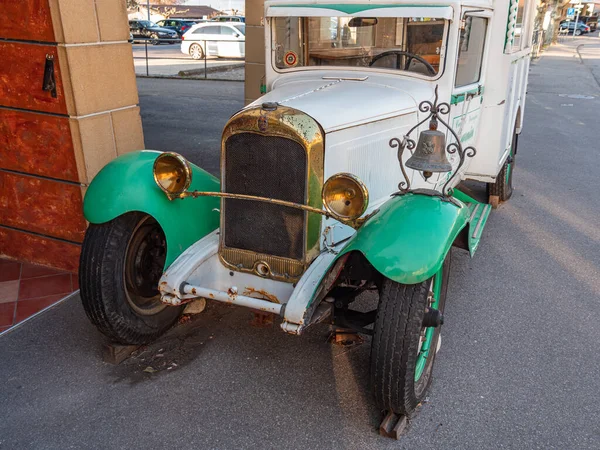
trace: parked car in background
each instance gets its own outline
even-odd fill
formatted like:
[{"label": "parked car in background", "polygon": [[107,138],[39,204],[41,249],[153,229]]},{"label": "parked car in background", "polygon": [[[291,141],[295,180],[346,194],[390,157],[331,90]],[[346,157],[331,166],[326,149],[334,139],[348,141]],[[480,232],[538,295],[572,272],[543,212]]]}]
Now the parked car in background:
[{"label": "parked car in background", "polygon": [[245,23],[221,23],[207,22],[195,26],[186,32],[182,38],[181,47],[182,53],[190,55],[194,59],[198,60],[208,56],[243,58],[245,57]]},{"label": "parked car in background", "polygon": [[197,23],[195,21],[179,19],[166,19],[157,22],[157,25],[163,28],[169,29],[173,31],[176,31],[180,38],[189,29]]},{"label": "parked car in background", "polygon": [[220,16],[216,16],[209,20],[211,21],[224,22],[240,22],[245,23],[245,18],[244,16],[232,15],[224,15]]},{"label": "parked car in background", "polygon": [[146,20],[130,20],[129,23],[130,31],[132,34],[134,39],[142,39],[149,40],[153,45],[157,45],[161,43],[175,43],[179,36],[176,31],[160,27],[152,21]]},{"label": "parked car in background", "polygon": [[573,33],[573,29],[575,35],[578,36],[585,33],[589,33],[591,29],[590,26],[586,25],[581,22],[577,22],[577,26],[575,29],[575,22],[571,21],[561,21],[559,26],[560,30],[568,30],[569,34]]},{"label": "parked car in background", "polygon": [[579,16],[579,21],[590,27],[590,31],[596,31],[598,23],[598,16]]}]

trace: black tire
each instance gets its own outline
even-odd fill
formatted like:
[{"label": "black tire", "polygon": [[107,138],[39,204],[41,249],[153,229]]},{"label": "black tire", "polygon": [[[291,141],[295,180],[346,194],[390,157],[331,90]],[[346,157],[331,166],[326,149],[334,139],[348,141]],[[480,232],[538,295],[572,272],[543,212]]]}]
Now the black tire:
[{"label": "black tire", "polygon": [[190,56],[195,60],[200,60],[204,58],[204,51],[201,45],[195,43],[190,46],[189,51]]},{"label": "black tire", "polygon": [[577,36],[579,36],[583,33],[582,32],[580,29],[576,29],[574,33],[576,37]]},{"label": "black tire", "polygon": [[[430,348],[423,371],[419,379],[415,382],[415,373],[423,318],[428,299],[432,278],[417,285],[404,285],[385,278],[382,284],[372,343],[370,368],[371,382],[377,405],[383,413],[391,411],[399,415],[412,416],[417,406],[424,398],[431,383],[433,366],[440,334],[440,326],[435,329]],[[450,266],[450,252],[444,261],[438,309],[443,313],[446,297]]]},{"label": "black tire", "polygon": [[517,149],[518,145],[518,135],[516,132],[516,124],[515,124],[510,152],[501,170],[498,175],[495,183],[488,183],[488,196],[497,196],[499,201],[503,202],[509,200],[513,193],[513,175],[515,167]]},{"label": "black tire", "polygon": [[120,216],[107,223],[101,224],[90,224],[86,232],[82,246],[79,275],[80,293],[84,309],[91,322],[105,335],[112,340],[123,344],[138,345],[149,343],[166,331],[176,322],[183,308],[164,305],[160,301],[158,290],[158,282],[163,270],[166,253],[165,239],[161,228],[152,217],[142,213],[134,212]]},{"label": "black tire", "polygon": [[152,45],[159,45],[160,43],[160,41],[157,35],[155,34],[154,33],[151,37],[151,41],[150,41]]}]

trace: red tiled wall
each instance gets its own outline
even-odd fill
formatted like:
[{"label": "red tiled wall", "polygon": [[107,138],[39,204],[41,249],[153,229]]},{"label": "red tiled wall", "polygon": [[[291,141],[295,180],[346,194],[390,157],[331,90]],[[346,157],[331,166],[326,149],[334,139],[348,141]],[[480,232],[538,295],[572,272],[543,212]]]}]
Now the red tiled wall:
[{"label": "red tiled wall", "polygon": [[10,227],[42,234],[75,242],[82,242],[86,224],[80,212],[82,201],[81,189],[79,185],[51,180],[30,176],[0,171],[0,223]]},{"label": "red tiled wall", "polygon": [[54,42],[55,38],[48,0],[0,0],[0,10],[2,13],[3,20],[0,20],[0,36],[6,39],[26,40],[50,42]]},{"label": "red tiled wall", "polygon": [[[67,114],[67,110],[62,81],[62,74],[59,65],[57,47],[53,45],[43,45],[5,41],[0,41],[0,61],[4,61],[0,66],[0,101],[3,106],[61,114]],[[50,91],[42,90],[47,54],[53,56],[57,96],[53,97]]]},{"label": "red tiled wall", "polygon": [[[82,197],[74,151],[63,82],[52,19],[48,0],[0,0],[0,15],[11,19],[0,21],[0,122],[0,256],[36,263],[71,271],[77,271],[80,245],[86,225],[81,209]],[[42,89],[47,56],[53,57],[57,97]]]},{"label": "red tiled wall", "polygon": [[79,181],[72,140],[68,118],[32,112],[7,109],[0,109],[0,149],[2,149],[2,156],[0,160],[0,169],[5,169],[76,182]]},{"label": "red tiled wall", "polygon": [[79,264],[80,245],[48,237],[8,228],[0,226],[0,244],[2,244],[2,249],[1,253],[10,258],[21,261],[25,261],[61,269],[72,272],[77,272]]}]

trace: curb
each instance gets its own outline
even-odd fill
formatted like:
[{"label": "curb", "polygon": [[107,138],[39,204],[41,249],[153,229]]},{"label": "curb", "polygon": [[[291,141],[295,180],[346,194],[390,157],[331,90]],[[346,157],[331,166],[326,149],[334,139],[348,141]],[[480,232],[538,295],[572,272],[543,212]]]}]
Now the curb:
[{"label": "curb", "polygon": [[213,81],[236,82],[244,82],[244,79],[236,80],[232,79],[210,78],[205,78],[202,76],[192,76],[184,77],[176,75],[150,75],[136,74],[136,78],[147,79],[156,79],[179,80],[183,80],[206,81]]},{"label": "curb", "polygon": [[600,89],[600,81],[596,76],[591,68],[585,64],[585,62],[581,54],[580,49],[581,48],[585,46],[586,45],[582,43],[577,46],[575,50],[579,59],[580,64],[584,66],[589,72],[593,78],[596,83],[596,84]]},{"label": "curb", "polygon": [[182,77],[197,75],[202,75],[206,73],[225,72],[234,69],[243,68],[245,65],[245,63],[235,63],[237,64],[223,65],[225,66],[209,67],[200,69],[196,69],[184,70],[178,72],[178,75]]},{"label": "curb", "polygon": [[34,319],[40,315],[56,307],[66,301],[72,298],[80,293],[79,288],[77,290],[67,295],[61,299],[39,311],[30,316],[18,323],[12,326],[6,330],[0,333],[0,337],[4,336],[12,332],[26,323]]}]

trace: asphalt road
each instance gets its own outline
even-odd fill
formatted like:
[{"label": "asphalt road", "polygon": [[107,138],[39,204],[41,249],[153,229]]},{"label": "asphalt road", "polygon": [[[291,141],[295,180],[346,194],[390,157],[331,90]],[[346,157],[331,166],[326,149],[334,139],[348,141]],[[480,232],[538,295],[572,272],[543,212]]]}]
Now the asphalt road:
[{"label": "asphalt road", "polygon": [[[175,329],[136,356],[116,367],[103,363],[100,357],[102,338],[89,324],[76,297],[67,301],[0,338],[0,409],[0,448],[174,448],[227,449],[236,448],[293,449],[495,449],[499,448],[600,449],[600,362],[598,346],[600,339],[600,250],[597,117],[600,89],[595,80],[597,41],[583,38],[582,61],[572,47],[554,47],[532,68],[525,121],[516,162],[514,198],[492,213],[475,258],[454,251],[442,345],[437,359],[431,391],[409,431],[399,442],[381,438],[375,431],[380,419],[368,389],[369,341],[348,349],[327,343],[328,331],[323,325],[300,337],[286,336],[275,327],[259,328],[249,325],[249,312],[219,305]],[[147,147],[179,151],[216,173],[220,131],[228,116],[241,106],[241,85],[230,83],[139,80]],[[150,110],[162,104],[163,115]]]},{"label": "asphalt road", "polygon": [[222,130],[229,117],[243,107],[243,83],[233,81],[229,82],[188,80],[172,80],[145,78],[137,78],[146,147],[150,149],[176,151],[206,170],[218,176],[221,135]]}]

